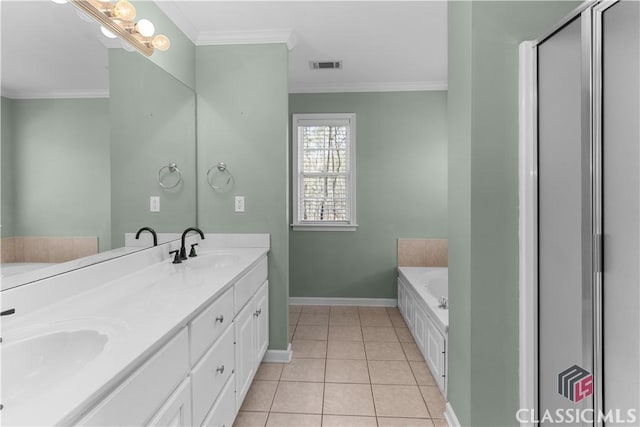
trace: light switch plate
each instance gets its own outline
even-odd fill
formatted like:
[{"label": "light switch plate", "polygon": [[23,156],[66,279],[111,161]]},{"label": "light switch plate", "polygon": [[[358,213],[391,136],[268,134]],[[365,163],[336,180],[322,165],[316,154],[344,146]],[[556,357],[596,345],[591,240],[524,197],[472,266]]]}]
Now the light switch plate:
[{"label": "light switch plate", "polygon": [[240,213],[245,212],[245,200],[244,196],[235,196],[235,211],[236,213]]},{"label": "light switch plate", "polygon": [[160,197],[158,196],[151,196],[150,199],[150,212],[160,212]]}]

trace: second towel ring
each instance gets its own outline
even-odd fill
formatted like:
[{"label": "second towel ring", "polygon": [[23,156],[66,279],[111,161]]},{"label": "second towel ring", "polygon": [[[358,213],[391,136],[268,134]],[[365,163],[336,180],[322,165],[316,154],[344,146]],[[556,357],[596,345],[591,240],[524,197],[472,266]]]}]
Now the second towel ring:
[{"label": "second towel ring", "polygon": [[[232,177],[225,163],[224,162],[220,162],[213,166],[207,171],[207,181],[209,185],[212,189],[218,190],[226,188],[230,184]],[[215,174],[210,173],[216,169],[218,170],[216,171],[225,175],[226,175],[226,182],[222,185],[214,185],[212,182],[212,178]]]},{"label": "second towel ring", "polygon": [[[175,162],[171,162],[166,165],[160,168],[158,172],[158,182],[161,187],[165,189],[172,189],[176,187],[180,184],[182,180],[182,176],[180,171]],[[175,173],[177,173],[178,178],[174,185],[168,185],[164,184],[163,180],[165,177]],[[169,172],[164,175],[162,174],[165,169]]]}]

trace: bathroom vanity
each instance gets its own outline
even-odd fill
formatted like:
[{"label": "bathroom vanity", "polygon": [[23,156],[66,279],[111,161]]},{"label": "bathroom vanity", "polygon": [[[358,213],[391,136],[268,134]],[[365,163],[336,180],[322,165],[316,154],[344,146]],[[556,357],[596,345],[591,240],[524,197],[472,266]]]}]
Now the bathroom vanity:
[{"label": "bathroom vanity", "polygon": [[199,256],[173,265],[168,253],[181,245],[173,242],[121,258],[2,292],[2,309],[15,308],[15,314],[3,317],[1,351],[3,364],[1,421],[3,425],[116,425],[231,426],[268,346],[268,235],[206,235],[206,239],[199,242]]}]

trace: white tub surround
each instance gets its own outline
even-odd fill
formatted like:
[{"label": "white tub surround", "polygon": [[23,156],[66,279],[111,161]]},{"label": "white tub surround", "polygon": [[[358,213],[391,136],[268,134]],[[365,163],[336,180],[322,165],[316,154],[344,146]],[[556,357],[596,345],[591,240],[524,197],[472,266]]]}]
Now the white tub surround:
[{"label": "white tub surround", "polygon": [[447,357],[448,309],[439,307],[441,297],[448,298],[448,269],[432,267],[399,267],[398,290],[398,307],[414,337],[437,384],[445,397],[447,385],[446,379],[448,366]]},{"label": "white tub surround", "polygon": [[190,235],[188,244],[198,242],[198,257],[173,265],[168,252],[179,248],[180,242],[172,242],[116,259],[2,292],[2,311],[14,307],[17,313],[2,318],[2,410],[0,414],[2,425],[175,425],[231,425],[268,345],[268,293],[267,270],[268,235],[254,235],[232,238],[238,247],[221,247],[230,238],[207,234],[205,240]]}]

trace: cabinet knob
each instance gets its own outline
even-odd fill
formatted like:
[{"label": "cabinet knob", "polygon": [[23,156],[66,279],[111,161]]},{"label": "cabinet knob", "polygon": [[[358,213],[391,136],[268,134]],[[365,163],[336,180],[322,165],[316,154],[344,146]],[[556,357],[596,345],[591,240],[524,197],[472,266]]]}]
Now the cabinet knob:
[{"label": "cabinet knob", "polygon": [[215,320],[216,324],[218,322],[223,323],[224,319],[224,317],[225,316],[221,315],[215,318]]},{"label": "cabinet knob", "polygon": [[223,374],[225,369],[225,366],[223,365],[219,366],[221,367],[216,368],[216,372],[217,372],[221,374]]},{"label": "cabinet knob", "polygon": [[261,308],[255,311],[257,312],[254,313],[255,317],[258,317],[261,313]]}]

